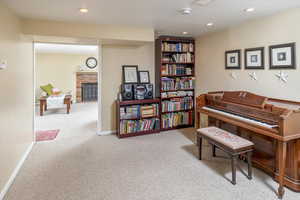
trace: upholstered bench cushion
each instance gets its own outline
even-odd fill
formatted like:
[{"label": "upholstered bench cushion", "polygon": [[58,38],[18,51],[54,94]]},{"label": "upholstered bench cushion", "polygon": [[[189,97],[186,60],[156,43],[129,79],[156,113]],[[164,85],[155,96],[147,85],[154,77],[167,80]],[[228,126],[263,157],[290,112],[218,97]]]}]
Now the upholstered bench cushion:
[{"label": "upholstered bench cushion", "polygon": [[206,128],[202,128],[197,130],[197,132],[201,135],[205,136],[230,148],[234,150],[247,147],[249,146],[249,147],[254,145],[253,143],[247,140],[236,135],[230,133],[224,130],[220,129],[216,127],[208,127]]}]

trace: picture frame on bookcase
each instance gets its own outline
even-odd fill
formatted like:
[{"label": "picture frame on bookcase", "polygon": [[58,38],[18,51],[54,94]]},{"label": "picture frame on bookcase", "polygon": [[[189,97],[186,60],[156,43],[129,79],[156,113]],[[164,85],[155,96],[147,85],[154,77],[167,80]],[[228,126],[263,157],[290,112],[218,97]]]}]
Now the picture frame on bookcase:
[{"label": "picture frame on bookcase", "polygon": [[149,84],[150,82],[150,78],[149,71],[138,71],[139,83],[142,84]]},{"label": "picture frame on bookcase", "polygon": [[138,84],[138,66],[136,65],[124,65],[122,66],[123,78],[123,84]]},{"label": "picture frame on bookcase", "polygon": [[240,49],[238,50],[234,50],[226,51],[225,54],[225,69],[241,69],[241,51]]},{"label": "picture frame on bookcase", "polygon": [[257,48],[249,48],[244,50],[244,57],[245,65],[245,69],[250,69],[248,70],[255,69],[264,69],[264,47],[259,47]]},{"label": "picture frame on bookcase", "polygon": [[284,44],[276,45],[269,46],[269,55],[270,69],[296,69],[296,53],[295,55],[296,47],[296,43],[288,43]]}]

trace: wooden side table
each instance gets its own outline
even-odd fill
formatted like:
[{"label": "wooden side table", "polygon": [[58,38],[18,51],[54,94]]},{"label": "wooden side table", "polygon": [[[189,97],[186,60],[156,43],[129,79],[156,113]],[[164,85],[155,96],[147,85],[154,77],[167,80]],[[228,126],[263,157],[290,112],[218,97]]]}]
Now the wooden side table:
[{"label": "wooden side table", "polygon": [[[47,111],[47,100],[48,96],[44,96],[46,97],[42,97],[39,99],[40,103],[40,116],[43,116],[44,112]],[[70,112],[72,100],[72,95],[66,95],[64,99],[64,104],[68,105],[67,106],[67,114],[71,113]]]}]

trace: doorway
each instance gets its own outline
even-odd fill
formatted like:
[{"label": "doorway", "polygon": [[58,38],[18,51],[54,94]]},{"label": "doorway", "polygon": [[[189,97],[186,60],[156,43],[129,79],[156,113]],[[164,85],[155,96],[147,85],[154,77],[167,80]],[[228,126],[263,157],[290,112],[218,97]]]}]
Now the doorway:
[{"label": "doorway", "polygon": [[35,107],[34,128],[37,142],[70,139],[77,137],[86,137],[90,135],[94,135],[99,129],[98,121],[100,114],[99,115],[100,89],[98,86],[100,84],[99,75],[99,45],[92,44],[81,44],[34,42],[34,73],[35,77],[34,86],[35,97],[34,102]]}]

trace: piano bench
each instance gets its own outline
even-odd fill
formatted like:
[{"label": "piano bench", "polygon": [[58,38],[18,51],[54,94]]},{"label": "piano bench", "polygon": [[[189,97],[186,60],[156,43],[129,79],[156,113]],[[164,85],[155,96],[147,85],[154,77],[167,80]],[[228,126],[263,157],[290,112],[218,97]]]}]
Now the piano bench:
[{"label": "piano bench", "polygon": [[199,148],[199,160],[203,159],[202,158],[202,138],[207,140],[211,145],[212,143],[213,151],[213,157],[217,156],[216,155],[215,152],[216,148],[217,148],[223,151],[229,155],[231,159],[232,171],[232,184],[235,185],[236,183],[236,178],[237,158],[242,154],[246,154],[247,158],[248,168],[248,175],[247,177],[250,181],[252,178],[252,163],[251,159],[253,148],[254,150],[254,145],[252,142],[238,136],[216,127],[209,127],[205,128],[202,128],[197,130],[198,134],[197,133],[197,137]]}]

